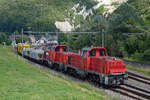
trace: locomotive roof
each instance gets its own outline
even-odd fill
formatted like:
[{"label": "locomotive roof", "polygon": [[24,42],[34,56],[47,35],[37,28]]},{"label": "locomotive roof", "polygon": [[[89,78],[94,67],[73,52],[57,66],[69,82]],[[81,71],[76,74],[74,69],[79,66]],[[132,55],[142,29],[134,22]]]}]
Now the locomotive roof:
[{"label": "locomotive roof", "polygon": [[89,51],[95,49],[106,49],[103,47],[85,47],[87,48],[83,48],[82,50],[86,50]]},{"label": "locomotive roof", "polygon": [[68,47],[65,45],[56,45],[56,47]]}]

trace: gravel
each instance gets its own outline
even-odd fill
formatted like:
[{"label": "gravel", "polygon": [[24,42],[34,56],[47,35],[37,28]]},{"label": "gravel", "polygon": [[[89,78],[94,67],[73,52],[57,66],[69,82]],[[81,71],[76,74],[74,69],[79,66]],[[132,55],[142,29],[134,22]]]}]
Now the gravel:
[{"label": "gravel", "polygon": [[111,97],[116,97],[120,99],[121,100],[137,100],[132,98],[131,98],[127,96],[125,96],[123,95],[110,90],[106,90],[108,89],[104,90],[107,94],[113,96]]}]

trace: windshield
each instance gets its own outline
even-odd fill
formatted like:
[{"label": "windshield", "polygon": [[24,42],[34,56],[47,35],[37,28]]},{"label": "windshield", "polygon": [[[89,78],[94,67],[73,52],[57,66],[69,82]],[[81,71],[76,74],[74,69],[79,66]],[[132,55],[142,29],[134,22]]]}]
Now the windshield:
[{"label": "windshield", "polygon": [[66,52],[67,52],[67,47],[63,47],[63,51]]},{"label": "windshield", "polygon": [[59,46],[58,48],[57,46],[55,49],[56,52],[59,52],[60,50]]},{"label": "windshield", "polygon": [[104,49],[100,49],[100,56],[106,56],[105,50]]},{"label": "windshield", "polygon": [[64,52],[66,52],[68,50],[67,47],[57,47],[56,46],[55,51],[58,52],[61,50]]},{"label": "windshield", "polygon": [[90,52],[90,56],[96,56],[96,52],[97,51],[93,50]]}]

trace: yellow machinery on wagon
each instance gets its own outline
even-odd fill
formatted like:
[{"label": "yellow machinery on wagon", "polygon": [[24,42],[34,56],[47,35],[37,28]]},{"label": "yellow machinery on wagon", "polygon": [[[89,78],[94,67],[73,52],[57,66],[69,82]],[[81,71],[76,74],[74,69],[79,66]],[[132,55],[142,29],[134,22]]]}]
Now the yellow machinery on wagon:
[{"label": "yellow machinery on wagon", "polygon": [[23,43],[18,43],[17,47],[17,51],[18,53],[22,53],[22,49],[25,48],[30,48],[30,44],[24,44],[26,43],[21,44]]}]

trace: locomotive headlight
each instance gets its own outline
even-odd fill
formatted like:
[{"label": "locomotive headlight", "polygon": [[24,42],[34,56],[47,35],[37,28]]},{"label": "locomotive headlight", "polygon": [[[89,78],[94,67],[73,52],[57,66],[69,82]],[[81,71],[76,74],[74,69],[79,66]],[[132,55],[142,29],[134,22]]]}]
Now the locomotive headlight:
[{"label": "locomotive headlight", "polygon": [[113,59],[113,60],[117,60],[114,56]]},{"label": "locomotive headlight", "polygon": [[46,53],[47,57],[49,54],[47,51]]}]

